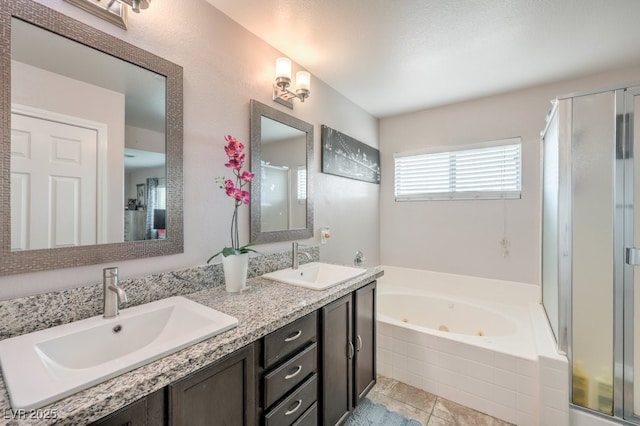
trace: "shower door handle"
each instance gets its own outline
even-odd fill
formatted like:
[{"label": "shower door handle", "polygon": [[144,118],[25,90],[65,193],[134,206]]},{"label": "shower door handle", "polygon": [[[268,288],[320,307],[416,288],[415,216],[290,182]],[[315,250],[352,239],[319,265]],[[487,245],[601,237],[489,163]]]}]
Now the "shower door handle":
[{"label": "shower door handle", "polygon": [[630,265],[640,265],[640,249],[636,248],[626,248],[626,263]]}]

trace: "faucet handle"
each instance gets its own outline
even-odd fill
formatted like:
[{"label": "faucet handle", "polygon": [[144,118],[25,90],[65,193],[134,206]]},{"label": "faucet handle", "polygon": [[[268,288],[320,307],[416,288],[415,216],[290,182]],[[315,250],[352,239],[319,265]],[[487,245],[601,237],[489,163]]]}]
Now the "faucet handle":
[{"label": "faucet handle", "polygon": [[361,266],[367,260],[363,252],[358,250],[355,255],[354,261],[354,265],[357,266]]}]

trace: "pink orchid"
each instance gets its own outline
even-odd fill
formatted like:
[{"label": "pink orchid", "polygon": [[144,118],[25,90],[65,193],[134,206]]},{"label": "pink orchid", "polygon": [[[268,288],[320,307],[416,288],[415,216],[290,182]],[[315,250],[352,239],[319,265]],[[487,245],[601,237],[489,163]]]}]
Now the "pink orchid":
[{"label": "pink orchid", "polygon": [[248,183],[251,182],[255,175],[254,173],[247,171],[243,171],[240,177],[240,179],[243,181]]},{"label": "pink orchid", "polygon": [[[221,187],[229,197],[234,199],[235,205],[231,223],[231,239],[232,247],[224,249],[221,253],[233,253],[253,251],[247,248],[250,244],[240,247],[239,244],[238,221],[238,209],[241,204],[250,204],[250,191],[242,189],[251,182],[255,175],[251,172],[246,170],[242,171],[246,156],[244,151],[245,145],[234,137],[228,134],[224,138],[227,144],[223,147],[228,159],[224,167],[232,169],[235,179],[231,179],[219,178],[222,183]],[[210,261],[216,254],[209,259]]]},{"label": "pink orchid", "polygon": [[237,160],[232,158],[231,157],[227,163],[225,163],[225,167],[234,169],[239,171],[242,167],[243,164]]}]

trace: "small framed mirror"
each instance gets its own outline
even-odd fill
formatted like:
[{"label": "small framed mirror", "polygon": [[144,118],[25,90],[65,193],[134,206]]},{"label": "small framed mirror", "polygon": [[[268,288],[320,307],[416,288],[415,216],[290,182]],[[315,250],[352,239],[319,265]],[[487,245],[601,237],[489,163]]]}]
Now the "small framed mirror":
[{"label": "small framed mirror", "polygon": [[311,238],[313,234],[313,199],[312,186],[313,148],[314,134],[312,125],[257,101],[251,99],[251,158],[252,170],[255,175],[251,185],[251,240],[254,244]]}]

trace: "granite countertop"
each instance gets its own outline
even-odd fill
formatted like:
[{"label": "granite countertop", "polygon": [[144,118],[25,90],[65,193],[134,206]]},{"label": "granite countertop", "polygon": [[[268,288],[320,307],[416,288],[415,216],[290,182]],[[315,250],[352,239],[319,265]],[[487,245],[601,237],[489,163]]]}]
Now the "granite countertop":
[{"label": "granite countertop", "polygon": [[[383,275],[381,267],[368,268],[365,274],[326,290],[320,291],[278,283],[257,277],[248,281],[249,289],[237,294],[228,293],[220,286],[186,295],[187,298],[238,318],[238,327],[167,356],[44,407],[39,410],[29,410],[20,418],[12,419],[17,413],[11,409],[4,381],[0,380],[0,407],[3,411],[2,424],[13,425],[46,425],[50,424],[69,425],[85,424],[99,419],[210,364],[228,354],[327,304]],[[43,417],[50,413],[49,419],[38,418],[28,419],[24,417]]]}]

